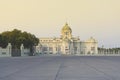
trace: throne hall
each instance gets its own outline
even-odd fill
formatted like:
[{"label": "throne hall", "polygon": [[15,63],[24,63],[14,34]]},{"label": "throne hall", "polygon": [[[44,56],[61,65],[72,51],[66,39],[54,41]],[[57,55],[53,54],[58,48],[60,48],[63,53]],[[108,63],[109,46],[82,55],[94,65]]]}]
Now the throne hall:
[{"label": "throne hall", "polygon": [[41,38],[39,39],[39,43],[37,47],[36,45],[36,53],[39,54],[59,54],[63,55],[61,54],[66,55],[97,55],[98,53],[98,48],[97,50],[98,46],[98,42],[92,37],[91,36],[88,40],[82,41],[78,38],[80,37],[76,37],[72,36],[72,30],[67,23],[62,27],[61,32],[61,36],[57,38],[58,37],[48,38],[50,37],[45,38]]}]

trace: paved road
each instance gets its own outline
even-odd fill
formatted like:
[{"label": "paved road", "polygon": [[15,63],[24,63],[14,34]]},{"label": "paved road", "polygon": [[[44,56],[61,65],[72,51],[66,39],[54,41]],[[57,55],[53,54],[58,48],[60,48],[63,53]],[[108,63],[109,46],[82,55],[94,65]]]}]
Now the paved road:
[{"label": "paved road", "polygon": [[0,58],[0,80],[120,80],[120,57],[84,57],[66,56],[41,56],[39,57],[20,57],[4,58]]}]

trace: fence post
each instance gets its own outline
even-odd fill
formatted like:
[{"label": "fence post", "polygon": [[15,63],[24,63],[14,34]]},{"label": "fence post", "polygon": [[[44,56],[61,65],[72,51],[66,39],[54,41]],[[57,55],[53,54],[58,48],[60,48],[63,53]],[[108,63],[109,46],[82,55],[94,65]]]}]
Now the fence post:
[{"label": "fence post", "polygon": [[8,56],[12,56],[12,47],[11,43],[8,43],[7,50],[8,48]]},{"label": "fence post", "polygon": [[20,47],[21,52],[21,56],[24,56],[24,45],[22,43]]}]

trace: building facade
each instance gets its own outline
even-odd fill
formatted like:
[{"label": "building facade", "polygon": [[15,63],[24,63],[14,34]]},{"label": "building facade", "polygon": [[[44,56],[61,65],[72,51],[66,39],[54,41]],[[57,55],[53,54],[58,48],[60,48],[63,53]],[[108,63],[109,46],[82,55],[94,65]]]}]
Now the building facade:
[{"label": "building facade", "polygon": [[79,37],[76,37],[72,36],[72,30],[67,23],[66,23],[61,30],[61,36],[57,38],[58,37],[48,38],[41,38],[39,39],[39,43],[37,47],[36,45],[36,53],[39,54],[53,54],[68,55],[97,55],[98,53],[98,42],[92,37],[85,41],[81,41]]}]

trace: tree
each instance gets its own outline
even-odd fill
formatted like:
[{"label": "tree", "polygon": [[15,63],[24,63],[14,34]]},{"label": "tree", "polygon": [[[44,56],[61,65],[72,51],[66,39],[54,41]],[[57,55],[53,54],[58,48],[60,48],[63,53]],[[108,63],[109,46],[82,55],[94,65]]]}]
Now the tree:
[{"label": "tree", "polygon": [[0,47],[6,48],[4,47],[6,47],[8,43],[7,44],[7,40],[6,36],[0,34]]},{"label": "tree", "polygon": [[21,30],[14,29],[13,31],[6,31],[0,34],[0,46],[2,47],[6,47],[8,43],[11,43],[12,44],[12,48],[14,49],[18,48],[16,49],[20,48],[20,45],[23,44],[24,44],[25,49],[26,48],[28,48],[32,49],[32,47],[38,44],[39,40],[36,36],[30,33],[25,32],[21,32]]}]

